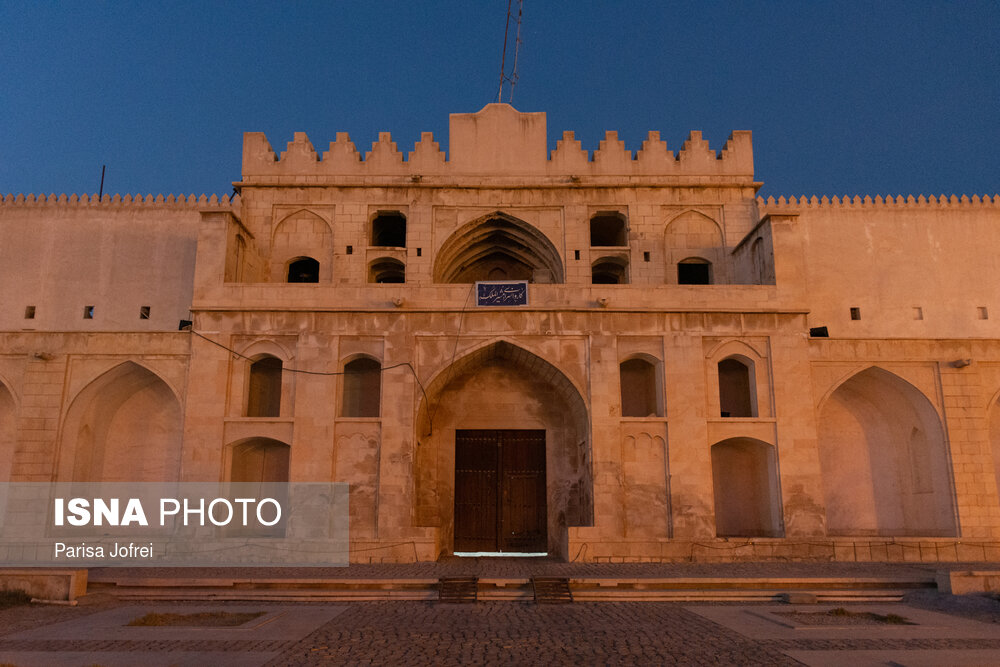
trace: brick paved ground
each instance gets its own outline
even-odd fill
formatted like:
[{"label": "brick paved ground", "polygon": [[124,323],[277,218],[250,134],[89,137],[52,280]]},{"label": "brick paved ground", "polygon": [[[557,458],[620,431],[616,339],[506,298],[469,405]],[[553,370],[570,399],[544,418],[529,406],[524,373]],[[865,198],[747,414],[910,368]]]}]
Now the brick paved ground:
[{"label": "brick paved ground", "polygon": [[[793,650],[986,649],[1000,653],[1000,601],[984,598],[959,598],[920,592],[909,603],[996,624],[997,639],[937,639],[899,640],[850,638],[850,632],[838,640],[762,640],[745,637],[689,611],[690,603],[654,602],[609,602],[560,605],[502,602],[456,605],[416,602],[372,602],[340,604],[348,609],[301,641],[215,641],[203,639],[197,642],[155,641],[61,640],[45,642],[3,639],[14,631],[78,617],[124,604],[110,599],[92,600],[78,608],[31,607],[0,612],[0,652],[91,651],[92,663],[100,664],[103,651],[266,651],[280,654],[268,665],[373,664],[570,664],[799,665],[783,652]],[[900,603],[900,613],[905,614],[906,606]]]},{"label": "brick paved ground", "polygon": [[[42,656],[54,651],[90,651],[93,659],[81,664],[100,664],[103,651],[146,651],[261,651],[279,655],[268,665],[369,664],[583,664],[799,665],[784,653],[791,650],[936,650],[975,649],[1000,652],[1000,600],[979,596],[944,596],[927,589],[908,594],[906,604],[989,623],[998,629],[996,639],[939,639],[897,640],[852,638],[848,631],[841,640],[765,640],[748,638],[689,611],[690,602],[607,602],[548,605],[514,602],[483,602],[472,605],[448,605],[419,602],[322,603],[346,607],[346,611],[299,641],[217,641],[202,639],[197,644],[163,641],[58,640],[46,642],[6,639],[17,632],[75,618],[129,604],[104,595],[87,595],[78,607],[34,606],[0,610],[0,652],[30,651]],[[945,567],[928,564],[839,564],[760,563],[656,566],[644,564],[593,566],[550,563],[543,569],[566,576],[745,576],[878,576],[908,572],[928,573]],[[330,571],[353,577],[387,575],[402,577],[434,577],[471,571],[482,576],[515,576],[528,571],[518,562],[466,562],[404,566],[354,566]],[[333,576],[309,567],[302,573],[278,570],[265,576]],[[136,569],[138,576],[164,576],[164,570]],[[178,569],[181,576],[198,576],[192,569]],[[246,576],[247,570],[232,570],[228,576]],[[975,569],[982,564],[961,564],[964,569]],[[246,603],[218,603],[220,608]],[[530,571],[540,574],[537,561]]]}]

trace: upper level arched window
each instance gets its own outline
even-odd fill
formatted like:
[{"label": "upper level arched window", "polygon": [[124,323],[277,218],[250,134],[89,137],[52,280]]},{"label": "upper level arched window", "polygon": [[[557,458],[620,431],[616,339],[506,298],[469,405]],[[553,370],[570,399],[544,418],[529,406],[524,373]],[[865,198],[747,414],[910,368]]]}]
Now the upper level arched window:
[{"label": "upper level arched window", "polygon": [[719,362],[718,367],[718,377],[721,417],[745,418],[757,416],[757,404],[752,367],[735,358],[730,357]]},{"label": "upper level arched window", "polygon": [[282,382],[282,360],[272,356],[264,356],[252,362],[250,366],[247,399],[246,417],[280,417],[281,386]]},{"label": "upper level arched window", "polygon": [[379,211],[372,221],[371,245],[378,247],[406,247],[406,217],[398,211]]},{"label": "upper level arched window", "polygon": [[677,283],[683,285],[705,285],[712,284],[711,263],[707,260],[700,258],[687,258],[678,263],[677,268]]},{"label": "upper level arched window", "polygon": [[601,258],[594,263],[592,267],[592,284],[626,284],[628,281],[626,273],[626,266],[624,260],[616,258]]},{"label": "upper level arched window", "polygon": [[317,283],[319,280],[319,262],[313,258],[307,257],[301,257],[293,260],[288,264],[287,279],[287,283]]},{"label": "upper level arched window", "polygon": [[380,417],[381,363],[370,357],[360,357],[344,365],[342,405],[342,417]]},{"label": "upper level arched window", "polygon": [[641,358],[633,358],[620,363],[620,384],[622,417],[663,417],[660,384],[657,380],[657,369],[655,365]]},{"label": "upper level arched window", "polygon": [[622,247],[628,245],[625,218],[618,212],[601,212],[594,215],[590,221],[590,232],[591,246],[597,247],[604,246]]},{"label": "upper level arched window", "polygon": [[369,277],[369,283],[405,283],[405,266],[401,261],[390,258],[380,258],[373,261],[370,266]]}]

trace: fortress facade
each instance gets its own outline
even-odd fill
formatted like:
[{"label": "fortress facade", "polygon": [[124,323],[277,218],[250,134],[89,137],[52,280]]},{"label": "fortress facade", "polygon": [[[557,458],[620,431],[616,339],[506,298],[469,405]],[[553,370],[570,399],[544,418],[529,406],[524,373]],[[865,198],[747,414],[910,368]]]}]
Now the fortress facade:
[{"label": "fortress facade", "polygon": [[238,197],[5,196],[0,208],[0,481],[348,481],[352,562],[431,560],[454,553],[546,553],[577,561],[785,559],[886,560],[999,560],[1000,556],[1000,197],[757,198],[750,132],[734,132],[718,154],[695,131],[675,153],[653,131],[634,156],[611,131],[591,156],[569,132],[548,152],[545,115],[493,103],[477,113],[451,115],[448,157],[427,133],[405,157],[386,133],[363,156],[345,133],[320,153],[301,132],[278,154],[261,133],[245,134]]}]

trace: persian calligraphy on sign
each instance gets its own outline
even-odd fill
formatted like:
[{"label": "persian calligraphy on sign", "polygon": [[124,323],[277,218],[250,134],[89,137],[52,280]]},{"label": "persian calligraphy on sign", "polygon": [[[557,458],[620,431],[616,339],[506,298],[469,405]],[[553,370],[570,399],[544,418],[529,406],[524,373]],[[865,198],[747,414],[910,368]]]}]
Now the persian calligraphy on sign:
[{"label": "persian calligraphy on sign", "polygon": [[476,282],[477,306],[520,306],[527,305],[527,281],[507,281],[503,282]]}]

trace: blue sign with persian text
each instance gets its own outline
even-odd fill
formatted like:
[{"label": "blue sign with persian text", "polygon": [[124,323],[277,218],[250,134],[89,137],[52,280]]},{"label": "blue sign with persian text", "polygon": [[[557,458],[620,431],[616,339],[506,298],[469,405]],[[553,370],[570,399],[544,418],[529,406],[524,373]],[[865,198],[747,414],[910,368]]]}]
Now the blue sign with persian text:
[{"label": "blue sign with persian text", "polygon": [[528,281],[491,281],[489,282],[476,282],[477,306],[523,306],[528,304]]}]

